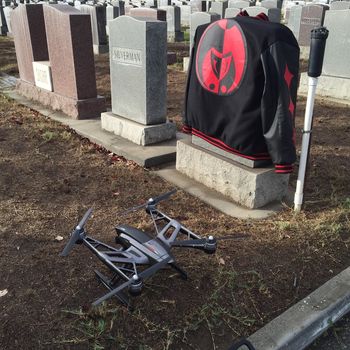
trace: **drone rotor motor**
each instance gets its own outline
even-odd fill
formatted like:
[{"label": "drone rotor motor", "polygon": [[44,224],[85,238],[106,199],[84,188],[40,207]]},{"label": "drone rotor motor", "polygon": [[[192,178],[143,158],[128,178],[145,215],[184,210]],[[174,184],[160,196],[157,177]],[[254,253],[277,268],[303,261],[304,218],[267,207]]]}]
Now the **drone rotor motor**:
[{"label": "drone rotor motor", "polygon": [[141,295],[143,286],[143,281],[136,275],[135,274],[132,278],[133,281],[132,282],[129,287],[129,291],[130,295],[135,296]]},{"label": "drone rotor motor", "polygon": [[216,250],[217,246],[217,241],[213,236],[209,236],[206,240],[206,242],[204,246],[204,252],[208,254],[214,254]]}]

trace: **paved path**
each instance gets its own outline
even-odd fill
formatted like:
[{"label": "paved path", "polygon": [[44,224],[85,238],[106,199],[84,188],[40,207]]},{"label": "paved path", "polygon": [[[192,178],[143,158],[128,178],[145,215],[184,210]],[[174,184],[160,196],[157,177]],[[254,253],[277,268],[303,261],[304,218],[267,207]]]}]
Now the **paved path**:
[{"label": "paved path", "polygon": [[15,77],[8,75],[4,73],[0,73],[0,91],[4,91],[12,89],[15,87],[17,80]]}]

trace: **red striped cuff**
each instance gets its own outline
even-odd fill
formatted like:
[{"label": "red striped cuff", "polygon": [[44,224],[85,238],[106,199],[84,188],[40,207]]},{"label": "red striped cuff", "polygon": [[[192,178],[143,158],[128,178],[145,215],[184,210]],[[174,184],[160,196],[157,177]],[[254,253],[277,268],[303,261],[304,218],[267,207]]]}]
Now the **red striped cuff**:
[{"label": "red striped cuff", "polygon": [[293,171],[293,165],[291,164],[275,164],[275,173],[285,174],[294,172]]},{"label": "red striped cuff", "polygon": [[192,132],[192,128],[191,127],[184,124],[182,127],[182,132],[189,134],[193,133]]}]

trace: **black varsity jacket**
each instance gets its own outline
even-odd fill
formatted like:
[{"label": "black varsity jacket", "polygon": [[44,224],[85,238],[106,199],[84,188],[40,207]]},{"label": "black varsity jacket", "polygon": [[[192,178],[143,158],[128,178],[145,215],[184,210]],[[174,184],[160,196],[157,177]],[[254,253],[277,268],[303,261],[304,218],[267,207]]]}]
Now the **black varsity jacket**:
[{"label": "black varsity jacket", "polygon": [[299,46],[293,34],[286,26],[252,17],[241,16],[233,19],[224,19],[198,27],[195,35],[188,74],[183,131],[193,134],[222,149],[253,160],[271,160],[274,164],[277,173],[291,173],[296,157],[294,120],[299,64]]}]

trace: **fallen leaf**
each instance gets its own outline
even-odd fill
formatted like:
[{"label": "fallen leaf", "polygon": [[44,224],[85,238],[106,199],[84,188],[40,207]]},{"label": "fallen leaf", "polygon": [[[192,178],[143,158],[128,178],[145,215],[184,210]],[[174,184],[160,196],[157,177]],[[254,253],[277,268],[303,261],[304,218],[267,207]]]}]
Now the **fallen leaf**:
[{"label": "fallen leaf", "polygon": [[220,258],[219,261],[220,266],[221,265],[225,265],[225,262],[223,258]]},{"label": "fallen leaf", "polygon": [[0,297],[1,297],[5,296],[8,292],[8,290],[6,289],[2,290],[0,290]]}]

